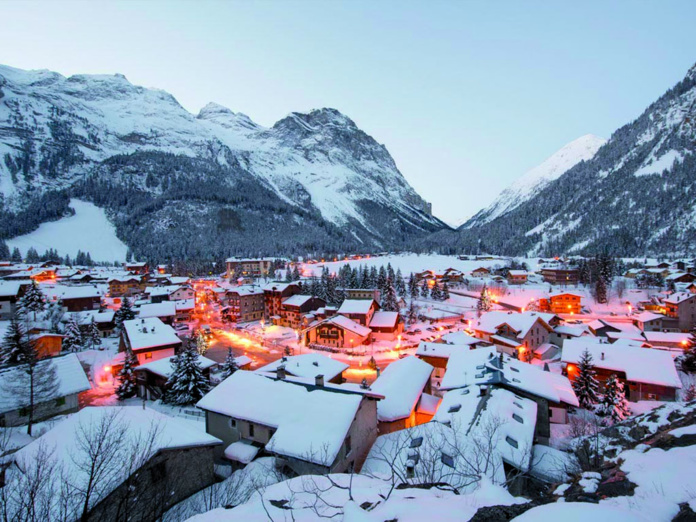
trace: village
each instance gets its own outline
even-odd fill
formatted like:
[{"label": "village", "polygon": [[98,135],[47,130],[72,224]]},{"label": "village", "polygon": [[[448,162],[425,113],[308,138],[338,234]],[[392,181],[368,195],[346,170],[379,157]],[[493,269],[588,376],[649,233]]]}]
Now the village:
[{"label": "village", "polygon": [[[690,260],[510,259],[496,257],[374,254],[331,259],[230,258],[217,278],[173,275],[168,266],[131,261],[120,266],[69,266],[48,262],[0,262],[1,420],[5,488],[26,488],[40,465],[47,466],[46,445],[59,447],[51,464],[67,474],[73,493],[62,505],[48,500],[43,508],[53,518],[59,508],[85,513],[86,519],[115,518],[125,510],[135,518],[179,520],[222,506],[242,504],[257,490],[295,477],[352,474],[413,485],[443,482],[464,492],[478,486],[483,477],[514,495],[525,494],[533,484],[554,484],[581,470],[572,458],[573,439],[667,404],[693,400],[696,394],[696,269]],[[101,436],[114,444],[113,454],[94,454],[88,450]],[[59,485],[46,476],[41,486],[57,493]],[[98,478],[104,486],[87,492],[83,485]],[[104,466],[102,478],[95,475],[89,459]],[[147,492],[134,499],[132,487]],[[162,496],[165,483],[172,494]]]}]

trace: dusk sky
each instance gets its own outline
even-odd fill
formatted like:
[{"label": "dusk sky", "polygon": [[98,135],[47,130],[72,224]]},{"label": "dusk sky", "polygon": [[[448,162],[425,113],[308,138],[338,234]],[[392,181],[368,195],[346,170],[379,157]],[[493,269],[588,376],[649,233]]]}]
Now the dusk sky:
[{"label": "dusk sky", "polygon": [[81,73],[123,73],[132,83],[167,90],[193,113],[212,100],[268,126],[290,112],[330,106],[343,112],[389,149],[404,176],[425,199],[433,203],[434,214],[455,225],[491,202],[503,188],[568,142],[589,132],[609,139],[614,130],[638,116],[656,98],[681,79],[696,60],[694,29],[696,2],[487,2],[331,2],[285,0],[281,1],[215,2],[0,2],[0,63],[26,69],[51,69],[66,75]]}]

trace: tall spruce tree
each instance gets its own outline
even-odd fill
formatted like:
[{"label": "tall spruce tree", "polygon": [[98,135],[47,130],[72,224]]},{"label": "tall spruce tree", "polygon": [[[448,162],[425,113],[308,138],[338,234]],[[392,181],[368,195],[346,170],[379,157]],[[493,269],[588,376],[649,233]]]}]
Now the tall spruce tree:
[{"label": "tall spruce tree", "polygon": [[687,347],[682,355],[678,357],[677,361],[680,368],[683,372],[691,374],[692,373],[696,373],[696,324],[691,329],[689,338],[687,342]]},{"label": "tall spruce tree", "polygon": [[595,298],[598,304],[604,304],[608,302],[607,295],[607,288],[606,283],[603,277],[598,277],[595,284]]},{"label": "tall spruce tree", "polygon": [[423,279],[422,281],[421,290],[421,297],[426,298],[430,297],[430,290],[427,279]]},{"label": "tall spruce tree", "polygon": [[396,270],[395,279],[394,283],[396,291],[399,296],[404,297],[406,294],[406,288],[403,276],[400,268]]},{"label": "tall spruce tree", "polygon": [[442,300],[445,301],[449,299],[451,297],[448,285],[446,281],[445,281],[443,285],[442,292]]},{"label": "tall spruce tree", "polygon": [[434,300],[440,300],[442,299],[442,295],[440,286],[436,280],[435,280],[434,284],[431,290],[431,298]]},{"label": "tall spruce tree", "polygon": [[62,345],[62,349],[67,352],[77,352],[83,350],[85,344],[82,332],[79,325],[75,314],[71,314],[66,327]]},{"label": "tall spruce tree", "polygon": [[26,348],[25,343],[28,341],[25,328],[17,314],[15,314],[10,320],[8,328],[7,328],[0,347],[0,365],[9,365],[23,362],[23,358],[26,352]]},{"label": "tall spruce tree", "polygon": [[136,378],[134,370],[138,365],[138,360],[134,353],[128,348],[125,353],[124,364],[118,374],[117,378],[119,383],[116,392],[119,401],[136,396],[137,387]]},{"label": "tall spruce tree", "polygon": [[123,322],[130,320],[135,319],[136,315],[130,304],[130,299],[127,297],[123,297],[121,304],[119,308],[114,315],[114,323],[117,331],[121,331],[123,327]]},{"label": "tall spruce tree", "polygon": [[89,330],[87,336],[90,348],[93,349],[101,345],[102,343],[102,338],[100,330],[99,330],[95,321],[94,316],[92,316],[89,327]]},{"label": "tall spruce tree", "polygon": [[580,359],[577,366],[578,375],[573,381],[572,385],[581,407],[588,410],[592,410],[598,401],[598,383],[595,377],[596,373],[592,364],[593,358],[587,349],[581,355]]},{"label": "tall spruce tree", "polygon": [[167,388],[162,401],[174,405],[184,406],[194,404],[200,400],[208,391],[210,387],[207,379],[204,375],[200,364],[198,352],[190,347],[171,359],[173,371],[167,382]]},{"label": "tall spruce tree", "polygon": [[228,377],[234,373],[239,369],[238,365],[232,351],[231,347],[228,347],[228,352],[224,361],[221,366],[222,374],[222,378],[224,379]]},{"label": "tall spruce tree", "polygon": [[492,308],[490,297],[485,283],[481,290],[480,295],[477,302],[477,310],[479,317],[483,313],[488,311]]},{"label": "tall spruce tree", "polygon": [[0,240],[0,261],[9,261],[11,256],[10,250],[8,245],[7,244],[4,240]]},{"label": "tall spruce tree", "polygon": [[409,277],[408,284],[408,288],[409,294],[412,300],[418,298],[420,294],[416,279],[412,272]]},{"label": "tall spruce tree", "polygon": [[605,385],[604,394],[598,409],[599,414],[610,418],[615,422],[619,422],[629,416],[631,412],[625,394],[624,384],[616,374],[611,374]]},{"label": "tall spruce tree", "polygon": [[33,314],[33,319],[36,320],[36,313],[44,310],[46,304],[44,295],[38,287],[36,281],[32,281],[32,284],[27,289],[24,295],[19,299],[17,308],[24,314]]},{"label": "tall spruce tree", "polygon": [[391,279],[387,278],[385,285],[385,289],[382,295],[381,304],[382,309],[385,311],[399,312],[399,308],[395,289]]}]

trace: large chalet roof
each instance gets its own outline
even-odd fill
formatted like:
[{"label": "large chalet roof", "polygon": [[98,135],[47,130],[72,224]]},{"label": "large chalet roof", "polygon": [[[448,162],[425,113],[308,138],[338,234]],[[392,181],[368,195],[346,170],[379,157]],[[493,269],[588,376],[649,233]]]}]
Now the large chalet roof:
[{"label": "large chalet roof", "polygon": [[482,315],[474,329],[491,334],[497,333],[498,329],[506,324],[515,331],[519,338],[524,338],[531,329],[539,320],[545,328],[551,331],[552,329],[542,315],[535,312],[514,313],[510,312],[492,311]]},{"label": "large chalet roof", "polygon": [[[56,392],[45,400],[51,400],[82,392],[92,388],[79,360],[74,353],[61,356],[44,359],[39,362],[39,366],[53,365],[56,371],[58,386]],[[28,406],[29,402],[27,397],[12,392],[12,384],[26,376],[25,365],[17,365],[0,371],[0,413],[4,413]]]},{"label": "large chalet roof", "polygon": [[371,329],[360,324],[342,315],[335,315],[312,324],[307,328],[314,328],[322,324],[332,324],[338,327],[354,333],[362,337],[366,337],[370,335]]},{"label": "large chalet roof", "polygon": [[313,296],[309,295],[300,294],[296,294],[283,300],[283,305],[300,307],[313,298]]},{"label": "large chalet roof", "polygon": [[[176,356],[170,356],[147,363],[136,367],[135,370],[145,370],[164,378],[169,378],[173,372],[172,359]],[[208,369],[218,364],[217,362],[202,356],[199,356],[198,361],[202,370]]]},{"label": "large chalet roof", "polygon": [[689,292],[676,292],[664,299],[665,303],[674,304],[679,304],[692,298],[696,298],[696,294]]},{"label": "large chalet roof", "polygon": [[384,422],[390,422],[409,417],[415,408],[432,373],[434,367],[416,357],[411,356],[403,358],[389,364],[383,372],[371,386],[374,392],[384,395],[385,399],[377,403],[378,420]]},{"label": "large chalet roof", "polygon": [[318,375],[323,375],[326,382],[334,378],[345,370],[349,368],[349,365],[321,354],[310,353],[284,357],[268,364],[255,371],[260,373],[269,372],[276,372],[279,366],[284,366],[287,373],[299,377],[309,377],[314,378]]},{"label": "large chalet roof", "polygon": [[368,314],[370,309],[375,301],[371,299],[345,299],[339,308],[337,314]]},{"label": "large chalet roof", "polygon": [[333,463],[344,441],[362,400],[361,394],[339,393],[322,389],[309,390],[301,385],[269,378],[259,374],[238,370],[196,403],[199,408],[237,419],[258,423],[276,429],[266,446],[266,450],[277,454],[295,458],[326,466]]},{"label": "large chalet roof", "polygon": [[593,358],[592,363],[596,368],[618,371],[625,373],[627,380],[676,388],[682,388],[672,355],[668,351],[630,346],[601,343],[594,339],[583,338],[564,341],[561,362],[577,364],[586,349]]},{"label": "large chalet roof", "polygon": [[163,317],[172,317],[176,315],[176,306],[174,301],[164,301],[159,303],[150,303],[141,305],[138,316],[140,318]]},{"label": "large chalet roof", "polygon": [[376,311],[373,316],[370,322],[370,328],[392,328],[396,326],[399,318],[398,312],[386,311]]},{"label": "large chalet roof", "polygon": [[123,324],[125,333],[130,343],[131,349],[136,350],[141,350],[163,346],[176,345],[181,344],[181,341],[172,327],[163,323],[158,317],[150,317],[148,318],[141,318],[125,321]]}]

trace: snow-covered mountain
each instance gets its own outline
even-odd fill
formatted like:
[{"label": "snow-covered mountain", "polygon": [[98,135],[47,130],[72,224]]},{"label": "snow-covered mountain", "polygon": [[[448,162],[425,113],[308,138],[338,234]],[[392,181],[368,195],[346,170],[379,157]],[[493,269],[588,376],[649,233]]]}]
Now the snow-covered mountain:
[{"label": "snow-covered mountain", "polygon": [[[429,207],[401,175],[387,149],[357,127],[353,121],[334,109],[318,109],[305,114],[293,113],[266,129],[246,116],[211,102],[196,115],[190,114],[168,92],[132,85],[123,75],[76,75],[67,78],[51,71],[26,71],[0,65],[0,189],[5,210],[0,222],[7,227],[5,238],[31,231],[41,222],[65,214],[70,196],[78,195],[106,208],[122,239],[137,250],[140,238],[129,237],[134,212],[132,197],[137,196],[140,205],[156,203],[159,223],[148,220],[143,233],[169,226],[177,220],[163,209],[167,201],[180,212],[206,212],[210,225],[226,227],[231,223],[237,232],[261,220],[278,233],[287,236],[289,223],[309,231],[318,226],[318,237],[296,237],[306,249],[391,248],[418,235],[442,229],[446,225],[430,215]],[[228,212],[256,213],[226,218],[215,225],[202,199]],[[253,249],[270,253],[279,247],[277,239],[254,236]],[[128,191],[131,197],[125,210],[116,200],[114,190]],[[239,238],[224,240],[232,250],[243,250]],[[264,205],[292,219],[277,220]],[[202,185],[182,194],[182,188],[198,180]],[[110,187],[110,197],[104,195],[105,183]],[[246,198],[243,204],[234,198]]]},{"label": "snow-covered mountain", "polygon": [[447,251],[482,252],[526,256],[607,252],[622,256],[665,255],[696,255],[696,100],[696,66],[693,66],[682,80],[653,103],[634,121],[615,131],[609,140],[588,160],[579,162],[552,181],[544,183],[531,197],[489,220],[480,215],[453,233],[446,231],[436,233],[423,241],[421,247],[431,249],[446,245]]},{"label": "snow-covered mountain", "polygon": [[480,211],[464,224],[465,229],[482,225],[513,210],[526,201],[532,198],[551,182],[582,161],[590,160],[607,140],[591,134],[587,134],[567,144],[560,149],[539,165],[529,170],[501,193],[490,206]]}]

